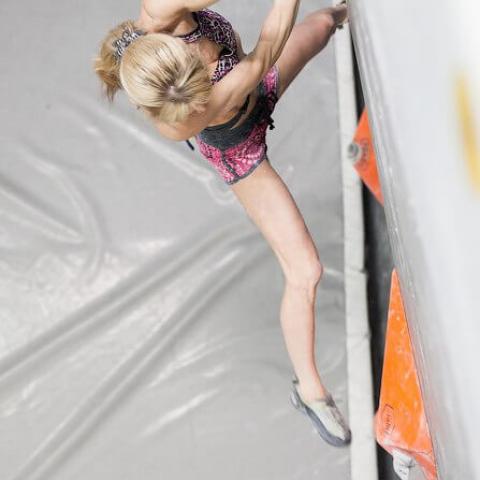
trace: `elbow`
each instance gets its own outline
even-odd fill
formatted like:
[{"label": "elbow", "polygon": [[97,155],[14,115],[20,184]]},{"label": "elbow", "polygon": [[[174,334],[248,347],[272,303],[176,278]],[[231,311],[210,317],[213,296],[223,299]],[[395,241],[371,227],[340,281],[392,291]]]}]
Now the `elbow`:
[{"label": "elbow", "polygon": [[266,72],[273,66],[277,59],[275,52],[272,46],[267,42],[262,42],[257,45],[250,55],[250,74],[255,77],[261,80]]}]

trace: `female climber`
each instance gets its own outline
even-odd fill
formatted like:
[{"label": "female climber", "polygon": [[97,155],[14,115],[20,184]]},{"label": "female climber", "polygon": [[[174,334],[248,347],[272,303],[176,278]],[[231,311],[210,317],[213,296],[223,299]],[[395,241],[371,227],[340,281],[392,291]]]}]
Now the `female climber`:
[{"label": "female climber", "polygon": [[295,372],[291,395],[293,405],[308,416],[323,439],[334,446],[348,445],[351,439],[351,432],[331,395],[323,384],[315,362],[315,297],[323,268],[314,242],[293,197],[267,157],[266,130],[274,127],[271,115],[278,100],[306,64],[325,47],[337,28],[347,21],[347,7],[344,3],[314,11],[295,25],[300,0],[275,0],[262,26],[258,40],[252,52],[245,54],[239,37],[228,20],[209,8],[218,0],[143,0],[138,19],[123,22],[108,33],[95,60],[95,70],[102,81],[106,95],[112,101],[118,89],[123,89],[131,102],[145,113],[162,136],[178,141],[194,138],[201,153],[230,187],[252,220],[257,225],[278,259],[284,274],[285,283],[280,312],[281,325],[287,349]]}]

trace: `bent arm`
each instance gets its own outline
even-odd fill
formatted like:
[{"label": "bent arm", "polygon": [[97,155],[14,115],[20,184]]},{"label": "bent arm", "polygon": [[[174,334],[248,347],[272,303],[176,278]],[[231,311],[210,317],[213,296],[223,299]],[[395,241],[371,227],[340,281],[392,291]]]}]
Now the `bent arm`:
[{"label": "bent arm", "polygon": [[243,103],[246,96],[257,87],[268,71],[278,59],[282,51],[294,25],[298,11],[300,0],[274,0],[274,4],[266,18],[262,27],[259,39],[253,51],[242,58],[240,62],[221,80],[213,86],[211,96],[206,111],[199,115],[194,115],[189,118],[188,124],[175,126],[175,140],[183,140],[192,137],[209,125],[221,113],[230,110]]},{"label": "bent arm", "polygon": [[274,0],[274,4],[263,24],[259,38],[254,49],[247,57],[247,61],[256,64],[262,68],[257,73],[257,85],[263,77],[279,58],[290,35],[296,20],[300,3],[300,0]]},{"label": "bent arm", "polygon": [[240,63],[223,80],[226,84],[231,82],[234,89],[231,100],[233,105],[237,103],[256,87],[279,58],[294,26],[298,12],[300,0],[274,0],[274,4],[263,24],[260,35],[254,50],[244,57]]}]

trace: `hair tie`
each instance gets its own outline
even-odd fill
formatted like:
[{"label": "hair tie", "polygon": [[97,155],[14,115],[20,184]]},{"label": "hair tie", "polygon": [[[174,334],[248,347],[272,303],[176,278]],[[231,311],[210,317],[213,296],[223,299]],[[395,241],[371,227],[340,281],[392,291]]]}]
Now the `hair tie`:
[{"label": "hair tie", "polygon": [[115,49],[114,55],[118,63],[123,55],[126,49],[133,41],[141,36],[145,35],[145,32],[141,30],[133,30],[125,29],[123,32],[121,37],[113,42]]},{"label": "hair tie", "polygon": [[168,99],[170,102],[177,103],[182,101],[182,97],[178,89],[175,85],[170,85],[167,89]]}]

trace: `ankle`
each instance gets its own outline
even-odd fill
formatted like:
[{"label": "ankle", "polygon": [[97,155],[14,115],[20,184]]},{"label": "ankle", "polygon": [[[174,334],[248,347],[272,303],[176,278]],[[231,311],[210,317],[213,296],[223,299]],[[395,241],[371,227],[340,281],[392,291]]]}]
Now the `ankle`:
[{"label": "ankle", "polygon": [[310,383],[304,382],[305,383],[299,382],[298,386],[298,390],[301,397],[304,402],[311,402],[317,399],[324,398],[328,393],[327,389],[323,386],[321,382]]}]

